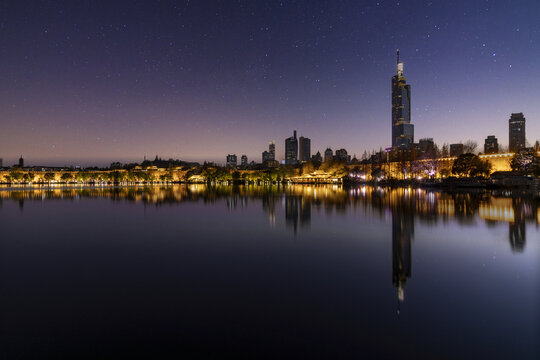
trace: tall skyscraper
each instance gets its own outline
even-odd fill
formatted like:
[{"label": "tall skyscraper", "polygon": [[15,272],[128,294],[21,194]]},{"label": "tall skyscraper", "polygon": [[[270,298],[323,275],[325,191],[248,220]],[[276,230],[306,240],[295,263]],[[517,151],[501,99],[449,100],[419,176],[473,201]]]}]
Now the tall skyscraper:
[{"label": "tall skyscraper", "polygon": [[522,113],[512,113],[509,122],[509,152],[516,152],[526,147],[525,124],[526,119]]},{"label": "tall skyscraper", "polygon": [[397,74],[392,77],[392,147],[398,147],[409,148],[414,142],[414,126],[411,122],[410,100],[411,92],[410,85],[406,84],[406,79],[403,75],[403,64],[399,60],[399,49],[397,52]]},{"label": "tall skyscraper", "polygon": [[310,139],[301,136],[299,139],[299,161],[301,162],[305,162],[309,161],[311,156],[310,147]]},{"label": "tall skyscraper", "polygon": [[298,140],[296,134],[296,130],[294,130],[293,135],[293,136],[286,139],[285,142],[285,163],[287,164],[291,164],[293,165],[298,163]]},{"label": "tall skyscraper", "polygon": [[484,154],[494,154],[498,153],[498,140],[494,135],[490,135],[485,139],[484,148]]},{"label": "tall skyscraper", "polygon": [[248,164],[248,159],[246,155],[242,155],[241,158],[241,165],[242,167],[246,167]]}]

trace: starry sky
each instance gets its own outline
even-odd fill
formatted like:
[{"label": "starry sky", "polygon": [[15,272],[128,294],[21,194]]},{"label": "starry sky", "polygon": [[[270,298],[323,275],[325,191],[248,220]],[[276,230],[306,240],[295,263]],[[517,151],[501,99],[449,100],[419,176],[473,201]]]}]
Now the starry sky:
[{"label": "starry sky", "polygon": [[261,154],[274,139],[278,158],[283,159],[284,139],[294,131],[312,139],[312,151],[343,148],[360,157],[364,151],[388,146],[391,142],[391,78],[395,73],[396,51],[399,47],[405,75],[412,88],[412,121],[415,126],[415,140],[431,136],[438,144],[474,140],[482,145],[486,135],[496,135],[503,146],[508,145],[508,120],[512,112],[523,112],[527,120],[527,140],[532,143],[540,138],[540,0],[370,1],[286,1],[228,0],[220,1],[4,1],[0,2],[0,157],[9,166],[22,154],[27,164],[74,165],[105,165],[113,161],[141,161],[144,156],[224,163],[227,153],[246,154],[250,160],[261,161]]}]

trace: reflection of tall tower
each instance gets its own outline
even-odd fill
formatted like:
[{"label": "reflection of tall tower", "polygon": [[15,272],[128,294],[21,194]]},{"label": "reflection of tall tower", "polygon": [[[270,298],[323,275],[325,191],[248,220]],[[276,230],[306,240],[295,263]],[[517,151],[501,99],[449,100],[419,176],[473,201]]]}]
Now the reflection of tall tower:
[{"label": "reflection of tall tower", "polygon": [[411,115],[410,102],[411,90],[410,85],[406,84],[406,79],[403,75],[403,64],[399,60],[399,50],[397,50],[397,74],[392,77],[392,147],[401,147],[408,148],[414,143],[414,126],[411,122]]},{"label": "reflection of tall tower", "polygon": [[517,251],[522,252],[524,249],[526,241],[526,233],[525,220],[523,212],[523,204],[521,198],[512,198],[512,206],[514,214],[514,221],[509,223],[509,239],[512,251]]},{"label": "reflection of tall tower", "polygon": [[411,239],[414,232],[414,220],[412,214],[407,214],[401,210],[395,210],[392,215],[392,278],[393,284],[398,288],[398,315],[399,313],[399,304],[404,301],[404,289],[407,279],[411,277]]}]

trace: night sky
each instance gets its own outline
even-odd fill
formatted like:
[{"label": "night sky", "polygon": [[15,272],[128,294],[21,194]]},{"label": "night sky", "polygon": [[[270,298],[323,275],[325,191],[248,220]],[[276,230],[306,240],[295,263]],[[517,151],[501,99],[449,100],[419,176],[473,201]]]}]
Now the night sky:
[{"label": "night sky", "polygon": [[105,165],[113,160],[142,162],[143,156],[224,162],[228,153],[244,154],[258,163],[270,140],[276,140],[278,160],[283,159],[284,141],[295,130],[312,139],[312,151],[343,148],[360,157],[365,150],[378,149],[391,143],[390,79],[395,73],[396,51],[399,47],[408,83],[412,86],[412,121],[415,126],[415,140],[432,136],[437,143],[474,139],[482,146],[486,135],[496,135],[503,146],[508,145],[508,120],[511,112],[523,112],[527,120],[527,139],[532,145],[540,136],[540,1],[406,1],[253,1],[4,1],[0,2],[0,157],[9,166],[22,154],[28,164]]}]

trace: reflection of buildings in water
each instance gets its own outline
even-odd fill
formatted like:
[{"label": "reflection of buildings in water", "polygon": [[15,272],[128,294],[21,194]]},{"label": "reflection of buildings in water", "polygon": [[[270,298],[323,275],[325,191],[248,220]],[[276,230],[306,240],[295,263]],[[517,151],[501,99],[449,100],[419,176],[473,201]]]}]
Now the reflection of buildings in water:
[{"label": "reflection of buildings in water", "polygon": [[514,215],[514,221],[509,223],[509,240],[512,251],[517,251],[522,252],[524,249],[526,241],[526,233],[524,207],[521,198],[512,198],[512,207]]},{"label": "reflection of buildings in water", "polygon": [[269,222],[271,227],[273,228],[275,227],[276,219],[275,213],[276,205],[276,198],[272,196],[263,196],[262,199],[262,203],[263,211],[268,212],[269,216]]},{"label": "reflection of buildings in water", "polygon": [[[475,225],[477,216],[491,223],[504,222],[512,223],[509,232],[510,242],[515,249],[523,248],[525,241],[525,231],[523,222],[534,222],[540,226],[540,204],[538,193],[530,193],[503,191],[483,192],[453,192],[429,191],[411,188],[355,187],[347,189],[339,186],[318,185],[262,186],[209,186],[202,184],[158,186],[129,186],[125,187],[105,186],[43,186],[10,188],[0,186],[0,200],[9,199],[20,203],[21,209],[26,204],[22,201],[55,199],[108,198],[114,201],[131,201],[158,205],[197,201],[211,204],[225,198],[230,209],[247,206],[248,198],[274,198],[278,203],[282,199],[289,211],[290,224],[310,224],[311,206],[329,213],[343,214],[361,207],[367,211],[384,216],[386,209],[397,209],[401,212],[406,212],[423,222],[446,221],[451,218],[457,219],[460,224]],[[275,204],[270,212],[271,224],[275,224]],[[287,204],[284,199],[297,197]]]},{"label": "reflection of buildings in water", "polygon": [[398,316],[400,312],[400,303],[404,301],[404,289],[407,279],[411,277],[411,242],[414,231],[414,219],[412,215],[405,212],[397,211],[393,211],[392,216],[392,280],[398,291]]},{"label": "reflection of buildings in water", "polygon": [[295,234],[297,231],[299,222],[302,227],[305,226],[309,226],[311,221],[311,201],[308,201],[305,197],[287,196],[285,198],[285,212],[286,224],[293,227]]},{"label": "reflection of buildings in water", "polygon": [[535,215],[535,211],[533,206],[520,197],[513,197],[511,198],[492,198],[488,201],[481,204],[479,208],[479,217],[489,221],[501,221],[509,223],[509,241],[512,251],[520,252],[523,251],[526,243],[526,219],[534,219]]}]

